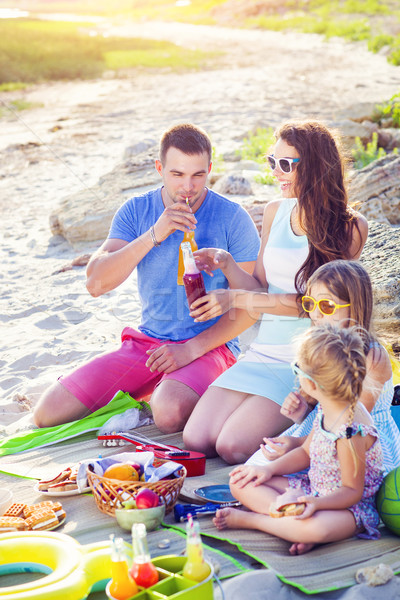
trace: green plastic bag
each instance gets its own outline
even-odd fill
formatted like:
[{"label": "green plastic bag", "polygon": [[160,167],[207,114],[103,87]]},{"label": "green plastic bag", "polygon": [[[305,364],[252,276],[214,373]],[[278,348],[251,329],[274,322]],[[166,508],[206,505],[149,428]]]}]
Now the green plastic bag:
[{"label": "green plastic bag", "polygon": [[78,436],[84,433],[98,430],[114,415],[124,412],[130,408],[134,408],[143,409],[143,404],[133,399],[127,392],[119,391],[108,404],[80,420],[73,421],[68,423],[51,427],[37,429],[9,437],[0,442],[0,456],[6,455],[55,444],[61,441]]}]

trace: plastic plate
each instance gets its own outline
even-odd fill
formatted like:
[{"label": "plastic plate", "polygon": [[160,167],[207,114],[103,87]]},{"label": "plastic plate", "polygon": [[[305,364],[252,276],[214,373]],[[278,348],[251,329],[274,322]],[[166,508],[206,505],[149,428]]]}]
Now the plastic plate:
[{"label": "plastic plate", "polygon": [[237,501],[232,495],[229,488],[229,484],[223,484],[219,485],[212,485],[199,488],[194,490],[194,494],[208,502],[221,503],[237,503]]}]

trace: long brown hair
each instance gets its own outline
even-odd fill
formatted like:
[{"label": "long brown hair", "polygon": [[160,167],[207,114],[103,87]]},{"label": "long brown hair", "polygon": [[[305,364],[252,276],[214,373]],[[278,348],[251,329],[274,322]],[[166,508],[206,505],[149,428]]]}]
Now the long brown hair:
[{"label": "long brown hair", "polygon": [[309,250],[307,258],[295,276],[295,287],[299,294],[304,290],[308,279],[317,268],[323,264],[336,259],[348,259],[353,237],[353,227],[359,229],[355,215],[349,206],[344,179],[345,162],[333,133],[322,123],[315,121],[291,121],[280,127],[275,133],[277,139],[281,138],[288,144],[296,148],[300,158],[296,166],[296,174],[295,189],[298,201],[299,213],[299,221],[308,238]]}]

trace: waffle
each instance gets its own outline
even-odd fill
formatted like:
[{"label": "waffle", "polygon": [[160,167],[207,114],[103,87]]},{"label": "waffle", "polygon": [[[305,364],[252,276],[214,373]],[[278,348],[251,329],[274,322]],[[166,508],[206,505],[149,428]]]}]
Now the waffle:
[{"label": "waffle", "polygon": [[58,521],[60,521],[65,518],[66,514],[60,502],[44,501],[33,505],[25,506],[24,513],[24,517],[27,518],[39,510],[50,508],[56,514]]},{"label": "waffle", "polygon": [[15,531],[22,531],[27,529],[27,526],[25,520],[19,517],[7,516],[8,517],[2,516],[0,519],[0,532]]},{"label": "waffle", "polygon": [[25,509],[27,505],[22,503],[14,503],[3,513],[3,517],[22,517]]},{"label": "waffle", "polygon": [[49,529],[55,526],[59,523],[58,519],[54,511],[51,508],[47,507],[46,508],[36,509],[28,518],[24,519],[28,530],[33,530],[33,531]]}]

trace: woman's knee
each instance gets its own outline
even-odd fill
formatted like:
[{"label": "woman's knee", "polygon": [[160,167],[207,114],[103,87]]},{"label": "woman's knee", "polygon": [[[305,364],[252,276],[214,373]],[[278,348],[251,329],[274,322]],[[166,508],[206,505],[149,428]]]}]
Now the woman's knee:
[{"label": "woman's knee", "polygon": [[229,464],[237,464],[245,462],[249,457],[251,453],[243,443],[243,439],[233,433],[222,430],[216,441],[216,450],[219,456]]}]

